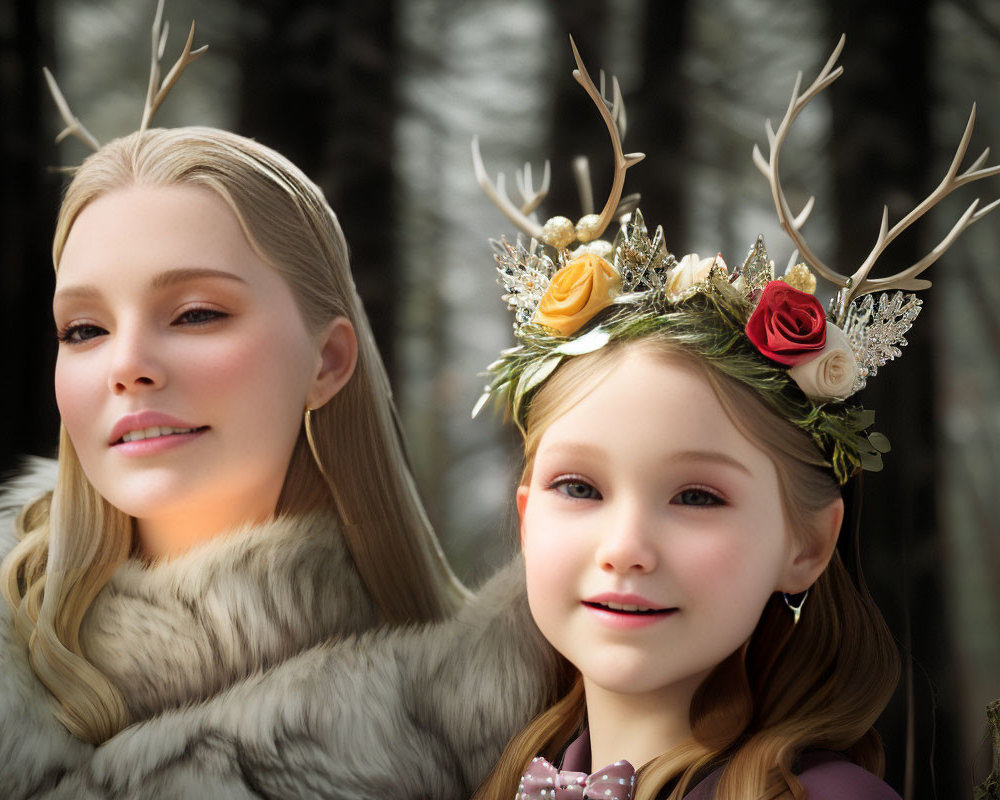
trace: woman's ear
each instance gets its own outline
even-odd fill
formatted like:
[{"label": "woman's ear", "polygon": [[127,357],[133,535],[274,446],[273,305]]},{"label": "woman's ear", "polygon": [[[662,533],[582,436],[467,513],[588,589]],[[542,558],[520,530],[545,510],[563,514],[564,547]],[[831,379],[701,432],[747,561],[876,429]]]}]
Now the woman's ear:
[{"label": "woman's ear", "polygon": [[791,594],[797,594],[805,591],[815,582],[825,569],[833,555],[838,538],[844,514],[844,504],[842,499],[838,497],[816,515],[812,531],[805,537],[793,544],[779,590]]},{"label": "woman's ear", "polygon": [[357,341],[353,325],[346,317],[337,317],[328,324],[318,339],[320,347],[318,354],[317,369],[306,399],[307,405],[310,409],[316,409],[326,404],[347,382],[353,374],[357,360]]},{"label": "woman's ear", "polygon": [[519,518],[519,532],[521,545],[523,550],[525,535],[525,512],[529,495],[529,486],[521,484],[517,489],[516,494],[516,501]]}]

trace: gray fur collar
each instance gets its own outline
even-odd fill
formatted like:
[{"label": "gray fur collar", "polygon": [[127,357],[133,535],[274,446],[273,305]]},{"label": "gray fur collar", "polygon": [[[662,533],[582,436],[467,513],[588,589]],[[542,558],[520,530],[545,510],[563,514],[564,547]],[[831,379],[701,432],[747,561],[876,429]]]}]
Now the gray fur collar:
[{"label": "gray fur collar", "polygon": [[325,516],[284,518],[212,540],[173,560],[146,566],[134,560],[122,564],[88,610],[81,631],[81,643],[87,656],[121,691],[135,720],[149,717],[167,708],[206,698],[236,681],[322,641],[366,630],[377,623],[376,614],[334,522]]},{"label": "gray fur collar", "polygon": [[[335,523],[324,515],[281,519],[213,539],[175,559],[147,566],[134,559],[121,564],[88,610],[81,628],[81,644],[87,656],[120,690],[134,720],[142,720],[167,709],[207,698],[244,677],[267,668],[315,644],[369,629],[379,620]],[[41,461],[4,494],[7,508],[38,495],[40,485],[55,483],[50,467]]]}]

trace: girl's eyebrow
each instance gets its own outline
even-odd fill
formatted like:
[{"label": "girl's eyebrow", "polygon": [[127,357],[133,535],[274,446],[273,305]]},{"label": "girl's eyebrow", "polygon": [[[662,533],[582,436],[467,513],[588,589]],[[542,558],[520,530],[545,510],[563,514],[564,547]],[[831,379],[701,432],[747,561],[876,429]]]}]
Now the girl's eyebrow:
[{"label": "girl's eyebrow", "polygon": [[730,467],[744,473],[751,478],[752,472],[740,461],[726,453],[720,451],[698,450],[688,450],[670,454],[669,461],[679,461],[709,463]]},{"label": "girl's eyebrow", "polygon": [[603,448],[583,442],[569,441],[558,441],[547,446],[547,452],[562,456],[579,457],[601,457],[604,453]]},{"label": "girl's eyebrow", "polygon": [[[237,274],[223,270],[199,267],[182,267],[163,271],[154,276],[150,283],[152,289],[163,289],[177,284],[199,279],[209,278],[226,279],[246,284],[246,280]],[[99,288],[93,285],[73,285],[56,290],[54,300],[69,299],[88,299],[98,297],[102,294]]]}]

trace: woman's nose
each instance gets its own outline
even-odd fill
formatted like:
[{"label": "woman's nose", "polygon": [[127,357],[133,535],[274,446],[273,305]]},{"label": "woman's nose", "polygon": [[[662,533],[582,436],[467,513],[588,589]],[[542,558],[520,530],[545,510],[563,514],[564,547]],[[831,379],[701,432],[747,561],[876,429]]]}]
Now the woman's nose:
[{"label": "woman's nose", "polygon": [[602,570],[621,573],[636,572],[644,573],[653,570],[657,564],[657,557],[650,514],[642,509],[630,505],[617,510],[613,515],[613,519],[601,538],[595,554],[598,565]]},{"label": "woman's nose", "polygon": [[135,391],[144,391],[154,388],[162,388],[165,382],[166,375],[154,336],[139,324],[122,326],[115,332],[112,347],[112,359],[108,374],[109,390],[114,394],[123,394]]}]

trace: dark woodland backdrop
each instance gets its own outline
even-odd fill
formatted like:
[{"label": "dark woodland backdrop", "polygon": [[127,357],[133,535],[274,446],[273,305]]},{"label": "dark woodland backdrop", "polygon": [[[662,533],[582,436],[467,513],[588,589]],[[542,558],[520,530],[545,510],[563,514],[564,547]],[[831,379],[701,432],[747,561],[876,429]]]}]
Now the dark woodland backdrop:
[{"label": "dark woodland backdrop", "polygon": [[[631,123],[625,149],[646,151],[647,160],[629,173],[626,191],[640,191],[646,220],[663,225],[673,252],[719,253],[737,263],[762,231],[781,267],[791,248],[776,227],[766,184],[750,164],[751,144],[764,142],[764,117],[781,118],[798,68],[810,81],[843,31],[845,75],[801,118],[782,171],[794,202],[818,196],[807,234],[815,249],[845,272],[862,259],[875,237],[883,201],[894,222],[937,184],[956,146],[973,100],[981,103],[971,154],[1000,140],[1000,4],[986,0],[821,0],[793,3],[776,0],[467,0],[371,0],[361,3],[314,0],[169,0],[167,14],[174,26],[165,61],[173,62],[191,18],[211,51],[185,74],[157,118],[160,125],[203,124],[226,126],[281,150],[321,184],[347,232],[358,282],[396,388],[412,457],[430,514],[459,573],[475,583],[514,550],[512,492],[517,466],[516,443],[495,419],[467,419],[483,380],[476,375],[510,339],[509,318],[498,298],[486,239],[510,230],[473,181],[468,140],[479,132],[485,160],[493,172],[552,158],[553,188],[543,212],[575,214],[578,202],[568,166],[574,153],[589,154],[598,198],[609,184],[610,160],[605,128],[571,75],[570,32],[593,74],[602,67],[620,77]],[[935,282],[902,361],[885,366],[864,397],[895,447],[882,474],[866,476],[861,552],[867,578],[906,654],[911,653],[897,699],[879,724],[888,747],[888,780],[908,798],[967,798],[989,768],[982,707],[1000,688],[1000,212],[973,227],[929,275]],[[21,454],[53,454],[58,424],[51,386],[54,340],[49,304],[53,281],[49,248],[62,177],[48,167],[76,163],[86,154],[79,143],[51,144],[60,124],[42,83],[41,65],[52,66],[74,110],[101,141],[136,128],[145,90],[153,0],[2,0],[0,15],[0,469],[12,469]],[[929,250],[975,196],[1000,197],[1000,178],[967,190],[890,248],[883,270],[896,271]]]}]

